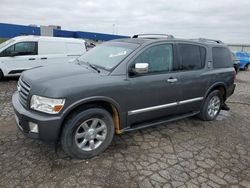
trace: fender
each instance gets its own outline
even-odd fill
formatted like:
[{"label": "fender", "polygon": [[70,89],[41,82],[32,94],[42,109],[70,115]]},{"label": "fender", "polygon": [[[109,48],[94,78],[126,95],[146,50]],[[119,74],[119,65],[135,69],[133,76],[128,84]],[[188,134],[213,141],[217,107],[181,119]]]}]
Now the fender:
[{"label": "fender", "polygon": [[85,104],[89,102],[101,101],[110,103],[111,104],[117,109],[119,115],[120,113],[121,115],[121,109],[119,104],[113,99],[108,97],[102,96],[92,96],[94,97],[90,97],[79,100],[75,102],[66,108],[62,113],[62,122],[68,114],[74,109],[81,105]]},{"label": "fender", "polygon": [[217,82],[213,84],[212,84],[207,90],[204,96],[204,100],[205,99],[207,95],[211,92],[212,89],[218,86],[223,86],[225,90],[225,95],[227,92],[227,88],[225,84],[226,83],[221,82]]}]

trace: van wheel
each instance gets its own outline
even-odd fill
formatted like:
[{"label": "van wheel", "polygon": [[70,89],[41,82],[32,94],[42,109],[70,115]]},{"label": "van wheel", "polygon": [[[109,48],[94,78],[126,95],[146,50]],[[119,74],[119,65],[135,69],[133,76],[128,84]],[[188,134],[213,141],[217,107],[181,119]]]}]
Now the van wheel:
[{"label": "van wheel", "polygon": [[3,80],[4,76],[2,71],[1,70],[0,68],[0,81]]},{"label": "van wheel", "polygon": [[207,96],[203,104],[201,111],[199,115],[200,119],[204,120],[205,121],[211,121],[215,119],[218,115],[221,109],[222,101],[222,96],[219,90],[214,90]]},{"label": "van wheel", "polygon": [[109,112],[103,109],[99,108],[91,108],[80,112],[76,112],[67,119],[65,123],[62,131],[61,140],[62,147],[65,152],[73,158],[84,159],[90,158],[99,154],[103,152],[110,144],[113,138],[114,134],[114,125],[113,120]]}]

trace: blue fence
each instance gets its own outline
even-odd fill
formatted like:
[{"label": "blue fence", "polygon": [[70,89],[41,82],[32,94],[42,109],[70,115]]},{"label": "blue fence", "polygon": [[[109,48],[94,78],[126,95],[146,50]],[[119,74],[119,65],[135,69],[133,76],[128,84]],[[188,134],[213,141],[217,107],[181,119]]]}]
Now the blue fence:
[{"label": "blue fence", "polygon": [[[100,33],[85,32],[79,31],[56,30],[55,30],[54,31],[53,35],[56,37],[64,37],[77,38],[81,38],[95,40],[100,40],[104,41],[121,38],[128,38],[128,36],[116,35]],[[25,26],[21,25],[8,24],[4,23],[0,23],[0,38],[10,38],[22,35],[40,35],[40,27]]]}]

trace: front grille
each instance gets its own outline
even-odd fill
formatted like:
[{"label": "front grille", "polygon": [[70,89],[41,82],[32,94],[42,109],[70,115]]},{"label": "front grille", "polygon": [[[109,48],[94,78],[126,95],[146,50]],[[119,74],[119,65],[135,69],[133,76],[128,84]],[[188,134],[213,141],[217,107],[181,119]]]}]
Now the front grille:
[{"label": "front grille", "polygon": [[18,86],[16,87],[18,87],[19,95],[19,99],[22,105],[26,107],[27,107],[27,101],[29,94],[30,89],[30,85],[21,78],[20,78],[18,82]]}]

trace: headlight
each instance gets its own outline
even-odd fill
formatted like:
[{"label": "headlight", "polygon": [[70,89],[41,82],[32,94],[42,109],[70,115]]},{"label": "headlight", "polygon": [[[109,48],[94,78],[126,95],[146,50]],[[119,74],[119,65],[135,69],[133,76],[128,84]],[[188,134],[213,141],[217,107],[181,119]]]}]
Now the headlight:
[{"label": "headlight", "polygon": [[35,95],[33,95],[31,99],[30,108],[35,110],[51,114],[55,114],[59,113],[62,108],[63,108],[65,101],[65,99],[56,99],[43,97]]}]

